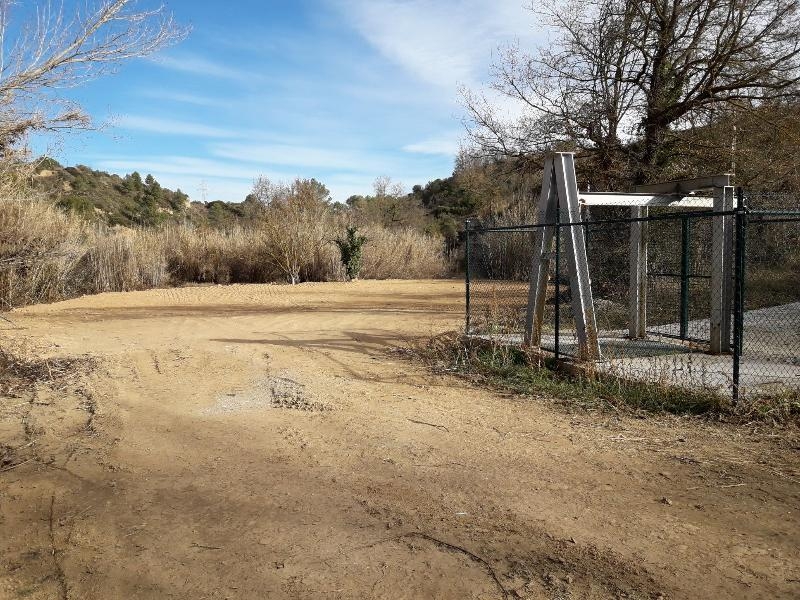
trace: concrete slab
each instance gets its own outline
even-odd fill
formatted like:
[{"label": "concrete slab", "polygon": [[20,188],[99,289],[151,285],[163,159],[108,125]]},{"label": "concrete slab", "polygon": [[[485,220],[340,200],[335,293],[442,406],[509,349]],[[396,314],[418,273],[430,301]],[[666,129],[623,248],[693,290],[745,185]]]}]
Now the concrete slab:
[{"label": "concrete slab", "polygon": [[[645,340],[629,340],[626,331],[601,332],[599,340],[603,359],[594,364],[602,372],[639,380],[698,389],[712,389],[729,392],[733,383],[733,358],[731,354],[717,356],[708,354],[702,346],[651,333]],[[767,393],[800,389],[800,302],[749,311],[744,314],[744,334],[743,353],[740,363],[740,385],[742,394]],[[571,356],[577,354],[577,339],[573,331],[564,329],[559,336],[559,349],[562,354]],[[514,346],[522,344],[522,334],[488,334],[475,337]],[[710,332],[709,320],[691,321],[689,329],[695,337],[707,339]],[[555,340],[552,334],[542,336],[541,346],[544,350],[555,351]],[[680,324],[668,324],[658,328],[663,334],[678,335]]]}]

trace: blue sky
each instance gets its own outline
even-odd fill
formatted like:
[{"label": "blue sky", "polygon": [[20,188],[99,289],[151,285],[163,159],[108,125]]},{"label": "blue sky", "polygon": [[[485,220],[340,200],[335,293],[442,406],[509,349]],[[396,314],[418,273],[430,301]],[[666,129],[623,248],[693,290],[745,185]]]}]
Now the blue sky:
[{"label": "blue sky", "polygon": [[207,198],[241,202],[259,174],[277,180],[314,176],[328,186],[335,200],[343,201],[352,194],[370,192],[375,177],[385,174],[408,187],[450,174],[463,130],[458,91],[460,85],[477,88],[486,82],[497,46],[516,41],[531,48],[542,38],[533,14],[525,8],[526,0],[369,0],[221,1],[173,0],[167,5],[179,21],[194,28],[187,40],[153,57],[127,64],[118,73],[71,92],[104,127],[99,131],[68,136],[50,150],[64,164],[86,164],[94,168],[122,174],[135,170],[152,174],[165,186],[182,189],[194,199],[201,199],[200,186],[205,181]]}]

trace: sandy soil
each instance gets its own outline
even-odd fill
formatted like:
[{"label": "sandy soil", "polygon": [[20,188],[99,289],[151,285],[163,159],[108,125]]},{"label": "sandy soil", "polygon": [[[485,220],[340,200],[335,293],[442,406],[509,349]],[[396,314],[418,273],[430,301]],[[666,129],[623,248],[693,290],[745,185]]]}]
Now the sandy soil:
[{"label": "sandy soil", "polygon": [[[476,387],[409,361],[397,347],[462,324],[462,284],[456,281],[188,288],[96,296],[15,311],[2,327],[5,342],[43,357],[52,382],[10,392],[0,400],[0,443],[5,456],[0,472],[0,598],[112,599],[411,598],[795,598],[800,596],[800,460],[796,432],[717,426],[686,419],[564,413],[539,400],[516,398]],[[91,357],[82,374],[65,376],[63,357]]]}]

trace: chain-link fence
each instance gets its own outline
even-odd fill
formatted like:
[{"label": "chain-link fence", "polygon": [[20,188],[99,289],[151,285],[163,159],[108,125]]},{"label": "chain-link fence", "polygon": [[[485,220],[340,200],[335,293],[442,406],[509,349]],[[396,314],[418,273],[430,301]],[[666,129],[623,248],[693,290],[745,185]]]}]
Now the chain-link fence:
[{"label": "chain-link fence", "polygon": [[749,195],[746,201],[749,210],[741,216],[742,225],[740,234],[744,257],[742,268],[742,286],[741,335],[739,354],[739,383],[743,394],[758,392],[781,392],[800,389],[800,211],[792,208],[798,206],[784,195]]},{"label": "chain-link fence", "polygon": [[[498,227],[467,223],[466,234],[467,334],[510,344],[528,343],[561,359],[588,359],[596,370],[627,378],[742,395],[800,391],[800,211],[794,198],[744,197],[740,191],[735,210],[715,212],[707,208],[655,208],[633,217],[630,207],[595,207],[585,210],[580,223],[551,223]],[[585,241],[592,302],[591,311],[575,301],[569,242],[578,227]],[[545,296],[540,318],[535,316],[537,304],[530,282],[534,247],[544,239],[551,240],[541,259],[547,262],[547,284],[538,291]],[[586,354],[581,318],[576,320],[576,311],[588,311],[589,340],[596,343],[599,356]],[[636,252],[633,239],[641,235]],[[633,271],[641,270],[639,281]]]}]

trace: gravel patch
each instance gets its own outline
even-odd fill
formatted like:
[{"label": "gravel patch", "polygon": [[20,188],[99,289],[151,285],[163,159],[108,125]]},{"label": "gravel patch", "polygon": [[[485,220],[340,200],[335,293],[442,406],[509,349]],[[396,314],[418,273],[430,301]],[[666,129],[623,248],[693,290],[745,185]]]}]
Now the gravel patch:
[{"label": "gravel patch", "polygon": [[249,389],[230,393],[219,397],[214,405],[204,410],[204,414],[219,414],[269,409],[285,409],[312,412],[329,410],[324,404],[315,400],[307,390],[306,386],[289,377],[283,376],[267,377]]}]

